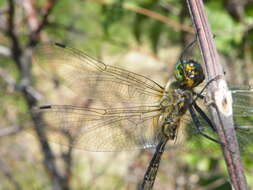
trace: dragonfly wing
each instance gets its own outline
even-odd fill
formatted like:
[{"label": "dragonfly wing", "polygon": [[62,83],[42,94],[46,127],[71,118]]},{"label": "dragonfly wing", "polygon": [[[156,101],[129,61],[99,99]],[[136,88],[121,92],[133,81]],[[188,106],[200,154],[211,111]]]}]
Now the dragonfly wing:
[{"label": "dragonfly wing", "polygon": [[34,61],[43,67],[44,71],[49,69],[51,74],[53,69],[54,75],[58,75],[62,79],[64,84],[74,91],[77,95],[85,97],[88,99],[94,99],[103,103],[108,107],[121,107],[125,105],[133,105],[137,104],[140,105],[158,103],[165,89],[155,82],[146,77],[134,73],[120,68],[104,64],[103,62],[97,60],[78,50],[61,45],[45,45],[38,48],[35,54]]},{"label": "dragonfly wing", "polygon": [[[241,151],[243,153],[247,153],[248,155],[251,151],[251,155],[253,152],[252,146],[253,130],[253,91],[251,88],[247,87],[240,87],[242,88],[231,89],[232,96],[233,100],[233,111],[234,123],[236,128],[236,132]],[[183,120],[187,123],[190,123],[186,130],[187,134],[190,138],[195,136],[194,133],[197,133],[196,127],[194,127],[194,125],[191,120],[192,120],[190,115],[188,114],[187,113]],[[199,117],[199,120],[201,125],[201,129],[207,134],[213,137],[218,138],[216,132],[211,129],[211,128],[203,118]],[[204,105],[202,100],[199,100],[198,103],[202,108],[205,112],[210,119],[212,117],[211,116],[207,109],[207,106]],[[213,145],[207,148],[205,149],[209,149],[214,150]],[[204,138],[200,138],[198,139],[202,139]]]},{"label": "dragonfly wing", "polygon": [[[44,106],[35,109],[35,112],[42,113],[46,123],[40,123],[45,127],[49,127],[48,134],[49,132],[49,139],[53,142],[60,144],[70,145],[82,149],[92,151],[118,151],[154,147],[157,143],[157,139],[156,139],[158,132],[157,122],[160,112],[156,107],[135,107],[126,109],[107,109],[85,108],[63,105],[64,106],[55,105],[53,106]],[[64,136],[70,138],[71,143],[65,140]]]},{"label": "dragonfly wing", "polygon": [[[230,90],[232,95],[233,105],[232,103],[233,109],[233,114],[234,120],[236,125],[251,124],[249,125],[253,126],[252,117],[253,119],[253,89],[249,86],[244,86],[246,87],[235,88],[231,88]],[[203,100],[199,99],[197,102],[200,106],[205,112],[210,119],[211,117],[211,116],[207,109],[208,108],[205,104]],[[205,90],[204,93],[202,95],[206,96],[207,94]],[[203,120],[203,122],[201,121],[201,123],[207,123]],[[190,118],[190,116],[187,117]],[[202,120],[201,118],[199,119]]]},{"label": "dragonfly wing", "polygon": [[241,89],[232,89],[231,91],[233,99],[233,111],[235,116],[240,117],[252,117],[253,115],[253,89],[247,89],[243,88]]},{"label": "dragonfly wing", "polygon": [[253,148],[252,144],[253,132],[253,89],[250,87],[239,87],[241,88],[233,89],[231,90],[233,98],[233,110],[235,125],[237,130],[236,131],[240,147],[242,151],[245,155],[253,155]]}]

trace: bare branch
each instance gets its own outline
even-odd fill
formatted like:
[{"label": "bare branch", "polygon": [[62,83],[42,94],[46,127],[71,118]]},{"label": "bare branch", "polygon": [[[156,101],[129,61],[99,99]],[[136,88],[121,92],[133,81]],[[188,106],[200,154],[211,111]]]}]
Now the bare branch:
[{"label": "bare branch", "polygon": [[[6,35],[10,38],[11,42],[11,54],[19,70],[20,74],[21,81],[19,85],[13,85],[22,92],[26,102],[30,110],[37,105],[39,97],[38,95],[31,85],[32,83],[31,71],[32,55],[32,47],[38,40],[38,34],[42,29],[46,22],[48,16],[53,7],[47,4],[43,18],[41,23],[35,31],[35,35],[30,35],[30,44],[25,48],[21,47],[18,37],[15,32],[15,24],[14,20],[15,14],[15,5],[14,0],[8,0],[8,11],[7,26]],[[44,130],[42,127],[39,127],[42,122],[43,124],[43,119],[41,114],[31,112],[32,119],[36,127],[34,127],[40,143],[41,149],[43,153],[44,159],[44,164],[47,171],[52,181],[53,189],[58,190],[68,190],[70,189],[67,179],[66,181],[66,176],[62,175],[56,163],[54,154],[48,142],[48,140]],[[49,2],[56,2],[53,0],[49,0]],[[8,82],[12,85],[12,80]]]},{"label": "bare branch", "polygon": [[14,0],[8,0],[8,14],[7,25],[7,29],[6,33],[10,38],[12,42],[12,55],[18,67],[21,68],[21,64],[19,58],[22,52],[21,51],[21,50],[18,38],[15,32],[15,25],[14,21],[15,13],[15,5]]},{"label": "bare branch", "polygon": [[45,6],[43,12],[43,16],[41,22],[38,27],[36,31],[35,32],[36,34],[40,33],[40,32],[43,28],[48,22],[48,17],[52,11],[56,4],[57,0],[48,0],[48,1]]},{"label": "bare branch", "polygon": [[[124,5],[123,3],[123,8],[137,13],[140,14],[147,16],[154,19],[159,20],[159,21],[169,25],[175,29],[176,30],[181,30],[186,32],[193,33],[193,29],[191,27],[183,25],[172,20],[167,17],[160,14],[156,12],[152,11],[151,10],[140,7],[134,6],[130,4],[125,3]],[[108,5],[112,4],[108,1],[102,0],[89,0],[92,1],[97,2],[104,5]]]},{"label": "bare branch", "polygon": [[37,29],[39,25],[39,23],[37,17],[38,15],[33,5],[31,0],[22,0],[23,3],[22,4],[24,8],[25,12],[27,16],[28,25],[31,31],[33,31],[37,30]]},{"label": "bare branch", "polygon": [[[33,46],[34,45],[36,44],[39,38],[40,33],[44,27],[48,25],[49,24],[48,19],[49,16],[56,4],[57,0],[48,0],[42,10],[42,13],[38,14],[33,4],[33,1],[29,0],[22,0],[23,4],[27,17],[28,23],[30,30],[30,40],[28,44]],[[40,16],[38,15],[42,15],[40,20],[38,17]]]},{"label": "bare branch", "polygon": [[[39,23],[37,20],[33,27],[31,31],[30,40],[29,45],[35,45],[38,40],[40,33],[44,27],[48,24],[48,18],[49,16],[56,4],[57,0],[48,0],[44,7],[41,21]],[[30,0],[24,0],[30,2],[30,7],[32,10],[32,6]],[[34,15],[35,13],[34,8],[33,11],[29,11],[32,12]],[[34,24],[35,22],[35,18],[33,18],[33,22]],[[29,22],[32,23],[32,21]],[[36,25],[36,29],[35,26],[35,25]]]},{"label": "bare branch", "polygon": [[210,108],[217,130],[221,143],[223,144],[222,149],[232,184],[235,190],[242,190],[247,189],[246,180],[243,171],[243,169],[240,158],[240,153],[233,122],[232,107],[232,100],[231,93],[228,89],[226,82],[224,78],[222,67],[220,63],[218,54],[214,42],[212,33],[208,21],[207,16],[204,10],[204,6],[202,0],[187,0],[188,5],[194,25],[199,37],[199,42],[205,65],[206,70],[206,74],[209,80],[217,76],[221,76],[220,78],[212,83],[211,84],[208,90],[211,97],[215,104],[216,105]]},{"label": "bare branch", "polygon": [[136,7],[128,5],[125,5],[124,8],[135,12],[140,14],[145,15],[149,17],[160,21],[164,23],[172,26],[175,30],[179,31],[181,30],[186,32],[193,33],[193,32],[192,28],[175,22],[167,17],[153,11],[140,7]]},{"label": "bare branch", "polygon": [[43,99],[43,95],[36,90],[36,89],[31,86],[27,86],[26,89],[26,90],[29,94],[31,96],[35,99],[37,100],[35,101],[41,101]]},{"label": "bare branch", "polygon": [[[6,71],[0,68],[0,77],[6,82],[7,86],[7,90],[10,92],[14,92],[14,90],[21,91],[24,87],[22,84],[18,84],[16,83],[14,78],[9,75]],[[28,86],[26,85],[25,87],[29,94],[31,95],[29,96],[31,96],[38,101],[40,101],[43,97],[38,91],[31,86],[30,85]]]}]

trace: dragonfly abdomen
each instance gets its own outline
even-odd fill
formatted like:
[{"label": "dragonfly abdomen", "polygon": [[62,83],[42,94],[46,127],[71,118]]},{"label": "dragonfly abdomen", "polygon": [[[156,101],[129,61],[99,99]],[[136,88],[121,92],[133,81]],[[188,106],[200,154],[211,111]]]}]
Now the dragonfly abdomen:
[{"label": "dragonfly abdomen", "polygon": [[154,184],[157,173],[159,166],[162,154],[163,154],[166,144],[169,139],[165,136],[163,135],[160,140],[159,144],[157,145],[155,153],[144,176],[144,180],[141,186],[140,190],[148,190],[152,189],[153,185]]}]

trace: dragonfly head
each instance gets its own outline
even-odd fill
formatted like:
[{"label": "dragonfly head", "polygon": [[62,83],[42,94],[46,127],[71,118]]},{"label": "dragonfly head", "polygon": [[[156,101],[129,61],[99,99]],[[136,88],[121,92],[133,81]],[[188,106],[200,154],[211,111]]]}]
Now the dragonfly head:
[{"label": "dragonfly head", "polygon": [[177,63],[174,70],[174,75],[177,82],[181,88],[184,88],[191,89],[195,87],[204,81],[205,78],[203,70],[201,66],[202,65],[197,62],[192,60],[185,60],[177,62]]}]

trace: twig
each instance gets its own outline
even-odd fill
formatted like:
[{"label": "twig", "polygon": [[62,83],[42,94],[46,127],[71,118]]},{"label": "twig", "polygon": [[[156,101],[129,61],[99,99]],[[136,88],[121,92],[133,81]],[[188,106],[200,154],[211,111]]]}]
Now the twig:
[{"label": "twig", "polygon": [[178,23],[172,20],[168,19],[169,18],[158,13],[141,7],[136,7],[125,4],[124,8],[135,12],[140,14],[145,15],[149,17],[160,21],[171,26],[176,30],[179,31],[181,30],[186,32],[193,33],[193,29],[192,28]]},{"label": "twig", "polygon": [[28,85],[17,84],[14,78],[5,71],[4,69],[0,68],[0,78],[2,78],[5,82],[7,86],[7,91],[12,92],[14,92],[14,90],[18,91],[22,91],[25,87],[29,94],[34,100],[39,101],[42,99],[43,99],[43,95],[40,93],[34,88],[30,85],[26,86]]},{"label": "twig", "polygon": [[35,32],[36,35],[38,35],[46,24],[48,23],[48,17],[52,11],[56,4],[57,0],[48,0],[48,1],[45,6],[43,12],[44,13],[41,21],[38,27]]},{"label": "twig", "polygon": [[22,52],[21,51],[21,50],[18,38],[15,32],[15,25],[14,21],[15,11],[15,7],[14,0],[8,0],[8,10],[7,25],[6,36],[7,34],[10,38],[12,42],[12,46],[11,49],[13,58],[17,64],[18,67],[21,68],[21,64],[19,58]]},{"label": "twig", "polygon": [[[123,6],[124,9],[132,11],[142,15],[144,15],[154,19],[159,20],[159,21],[171,26],[176,30],[179,31],[184,31],[189,33],[193,33],[193,29],[191,27],[180,24],[172,20],[167,17],[160,14],[151,10],[140,7],[134,6],[130,4],[124,3]],[[112,4],[108,1],[102,0],[91,0],[89,1],[97,2],[101,4],[107,5],[111,5]]]},{"label": "twig", "polygon": [[28,25],[31,31],[35,31],[38,28],[39,24],[37,17],[38,14],[37,13],[33,5],[31,0],[22,0],[22,4],[24,8],[27,18]]},{"label": "twig", "polygon": [[37,41],[42,30],[47,24],[48,26],[48,18],[49,16],[56,4],[57,0],[48,0],[45,5],[42,12],[42,18],[39,22],[39,19],[37,18],[39,14],[38,15],[33,5],[31,0],[23,0],[23,5],[27,15],[28,23],[30,30],[30,40],[28,44],[33,46],[36,45]]},{"label": "twig", "polygon": [[213,101],[215,106],[210,107],[211,112],[220,140],[223,144],[222,148],[224,156],[232,184],[235,190],[246,190],[247,188],[246,179],[244,175],[240,157],[240,153],[235,131],[234,124],[233,126],[232,99],[231,94],[227,87],[226,80],[225,82],[224,77],[218,54],[214,42],[213,37],[204,8],[202,0],[187,0],[188,5],[194,25],[198,34],[200,47],[204,61],[205,65],[205,70],[209,80],[217,76],[221,76],[220,78],[212,83],[208,89],[209,90],[209,94]]},{"label": "twig", "polygon": [[[32,82],[31,72],[32,50],[32,46],[30,45],[35,45],[38,40],[38,35],[44,27],[46,25],[46,21],[48,16],[51,11],[51,6],[46,6],[47,8],[42,19],[41,23],[35,31],[35,35],[30,35],[30,42],[26,48],[23,48],[19,39],[15,32],[16,27],[14,22],[15,12],[15,0],[8,0],[8,14],[6,35],[9,36],[11,43],[11,53],[14,60],[19,70],[21,78],[20,87],[26,102],[30,110],[31,109],[38,104],[37,103],[39,96],[36,92],[31,86]],[[62,175],[56,163],[54,154],[50,147],[44,129],[40,125],[44,121],[41,114],[37,113],[31,112],[32,119],[35,125],[35,130],[38,137],[43,154],[44,158],[44,164],[47,171],[50,176],[54,190],[69,190],[70,188],[67,180],[64,175]],[[54,0],[49,0],[49,2],[54,2]]]}]

